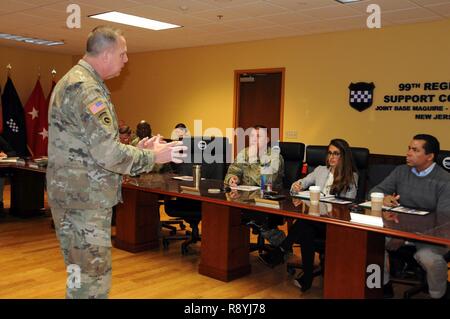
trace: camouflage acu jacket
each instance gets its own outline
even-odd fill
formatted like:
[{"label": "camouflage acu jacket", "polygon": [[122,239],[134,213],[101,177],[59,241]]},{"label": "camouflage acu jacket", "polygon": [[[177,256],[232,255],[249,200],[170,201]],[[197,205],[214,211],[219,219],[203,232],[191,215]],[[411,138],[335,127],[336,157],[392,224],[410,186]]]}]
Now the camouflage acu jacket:
[{"label": "camouflage acu jacket", "polygon": [[229,183],[229,179],[234,175],[238,177],[242,185],[260,186],[261,180],[261,161],[269,165],[268,169],[273,176],[273,188],[282,189],[282,181],[284,174],[284,161],[279,151],[274,151],[270,148],[267,149],[267,154],[264,159],[255,159],[252,163],[249,159],[248,148],[245,148],[237,155],[235,160],[229,167],[224,180],[225,183]]},{"label": "camouflage acu jacket", "polygon": [[47,187],[49,202],[52,207],[83,209],[108,208],[114,206],[121,198],[121,174],[127,174],[132,175],[150,171],[154,163],[154,157],[153,152],[122,144],[119,140],[118,125],[114,107],[111,101],[109,91],[96,71],[85,60],[80,60],[56,85],[51,97],[49,109],[49,131],[47,181]]}]

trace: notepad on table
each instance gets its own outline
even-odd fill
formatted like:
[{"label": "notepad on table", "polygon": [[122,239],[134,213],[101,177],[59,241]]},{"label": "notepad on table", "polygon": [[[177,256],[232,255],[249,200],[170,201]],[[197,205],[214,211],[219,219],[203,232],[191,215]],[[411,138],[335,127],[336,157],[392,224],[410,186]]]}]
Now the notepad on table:
[{"label": "notepad on table", "polygon": [[[292,191],[291,196],[296,197],[307,199],[310,199],[310,192],[308,191],[302,191],[300,192],[293,192]],[[322,192],[320,195],[320,200],[325,199],[331,199],[336,197],[333,195],[324,195]]]},{"label": "notepad on table", "polygon": [[[193,179],[193,176],[173,176],[175,177],[171,177],[174,179],[184,181],[191,181],[192,183]],[[201,178],[201,180],[205,180],[205,178]]]},{"label": "notepad on table", "polygon": [[383,227],[383,220],[381,216],[375,216],[367,215],[356,213],[350,213],[350,221],[355,223],[380,227]]},{"label": "notepad on table", "polygon": [[417,209],[407,208],[402,206],[398,206],[394,208],[389,209],[391,210],[390,211],[401,213],[411,214],[416,215],[426,215],[430,213],[429,211],[415,210]]},{"label": "notepad on table", "polygon": [[321,198],[320,201],[329,203],[338,204],[351,204],[352,202],[353,201],[338,198],[332,197],[324,197],[326,198]]},{"label": "notepad on table", "polygon": [[17,163],[20,158],[18,157],[2,157],[4,158],[0,158],[0,163]]},{"label": "notepad on table", "polygon": [[[358,205],[365,208],[371,208],[371,201],[367,201],[359,204]],[[389,206],[384,206],[383,204],[382,209],[385,210],[390,210],[393,208]]]},{"label": "notepad on table", "polygon": [[246,191],[254,191],[260,189],[260,187],[258,186],[241,185],[240,185],[236,186],[233,186],[229,188],[233,190]]},{"label": "notepad on table", "polygon": [[255,198],[255,203],[257,206],[261,206],[273,208],[280,208],[280,206],[279,201],[274,200],[270,200],[261,198]]}]

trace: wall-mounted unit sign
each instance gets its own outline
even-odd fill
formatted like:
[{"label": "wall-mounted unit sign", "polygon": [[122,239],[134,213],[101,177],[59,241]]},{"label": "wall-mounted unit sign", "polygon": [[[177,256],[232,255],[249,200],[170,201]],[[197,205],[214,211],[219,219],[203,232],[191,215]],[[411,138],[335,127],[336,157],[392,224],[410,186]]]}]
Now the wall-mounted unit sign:
[{"label": "wall-mounted unit sign", "polygon": [[349,103],[351,107],[361,112],[368,108],[372,105],[373,101],[373,93],[375,86],[373,82],[369,83],[363,82],[356,83],[351,83],[349,86]]}]

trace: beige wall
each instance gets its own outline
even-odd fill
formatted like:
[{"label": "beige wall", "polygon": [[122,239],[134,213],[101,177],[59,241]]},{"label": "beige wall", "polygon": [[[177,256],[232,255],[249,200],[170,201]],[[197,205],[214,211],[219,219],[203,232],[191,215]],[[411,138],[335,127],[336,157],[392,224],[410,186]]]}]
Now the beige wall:
[{"label": "beige wall", "polygon": [[[225,129],[233,126],[234,86],[234,70],[286,67],[284,113],[284,133],[296,130],[298,137],[291,140],[284,135],[284,141],[300,141],[310,144],[325,144],[333,137],[345,137],[353,146],[367,146],[374,153],[403,155],[409,140],[415,132],[428,132],[435,135],[441,140],[442,148],[450,150],[449,121],[414,121],[414,112],[377,112],[372,109],[359,113],[348,106],[348,86],[350,82],[372,81],[376,84],[374,105],[380,105],[385,94],[398,94],[397,84],[401,82],[450,81],[450,43],[448,39],[450,20],[438,22],[384,28],[380,30],[362,30],[262,41],[134,54],[130,54],[130,60],[119,78],[107,81],[120,119],[124,120],[134,128],[138,120],[145,119],[151,123],[154,131],[169,136],[174,125],[179,122],[185,122],[193,132],[194,119],[203,119],[203,129],[215,126],[225,133]],[[55,67],[58,79],[80,58],[66,55],[53,54],[6,47],[0,47],[0,68],[12,63],[12,76],[23,104],[28,98],[37,78],[38,66],[41,71],[41,81],[46,95],[50,87],[51,78],[50,70]],[[0,85],[5,85],[6,69],[0,70]]]},{"label": "beige wall", "polygon": [[287,141],[302,141],[308,144],[325,144],[333,137],[345,137],[353,146],[367,146],[374,153],[403,155],[411,136],[417,132],[428,132],[434,134],[440,139],[443,148],[450,150],[449,121],[415,121],[413,113],[389,112],[377,112],[372,109],[359,113],[348,106],[348,85],[354,81],[375,82],[375,105],[382,104],[383,95],[395,93],[398,82],[450,81],[450,43],[448,39],[450,20],[439,22],[427,23],[370,30],[353,31],[262,41],[134,54],[129,55],[130,60],[121,77],[108,81],[119,117],[134,127],[139,120],[145,119],[151,123],[154,131],[168,136],[175,123],[185,122],[192,131],[194,119],[203,119],[203,127],[217,127],[225,132],[225,128],[233,126],[234,70],[241,69],[286,67],[284,131],[297,131],[298,137],[294,139],[283,138]]},{"label": "beige wall", "polygon": [[41,76],[41,83],[46,97],[49,92],[52,78],[51,71],[54,68],[57,72],[56,79],[58,79],[69,70],[72,64],[72,55],[55,54],[37,51],[7,47],[0,46],[0,85],[3,90],[7,75],[6,65],[10,63],[13,68],[11,71],[11,77],[21,100],[23,105],[26,103],[36,83],[39,69]]}]

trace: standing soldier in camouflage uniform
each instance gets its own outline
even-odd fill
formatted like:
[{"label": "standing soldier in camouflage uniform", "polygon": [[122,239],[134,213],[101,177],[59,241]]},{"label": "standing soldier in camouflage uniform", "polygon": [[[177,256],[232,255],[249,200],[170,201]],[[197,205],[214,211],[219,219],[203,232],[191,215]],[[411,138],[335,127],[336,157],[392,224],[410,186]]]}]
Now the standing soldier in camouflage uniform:
[{"label": "standing soldier in camouflage uniform", "polygon": [[151,171],[155,163],[181,162],[180,150],[185,148],[174,143],[162,143],[158,137],[141,141],[137,147],[122,144],[119,140],[118,125],[116,114],[110,98],[110,93],[103,81],[119,75],[122,68],[128,60],[127,55],[126,42],[120,31],[109,27],[98,27],[88,35],[86,55],[57,84],[51,97],[49,113],[49,137],[47,179],[49,201],[57,235],[67,268],[68,276],[66,294],[66,298],[107,298],[111,287],[111,221],[112,207],[121,201],[121,190],[122,174],[137,174]]}]

